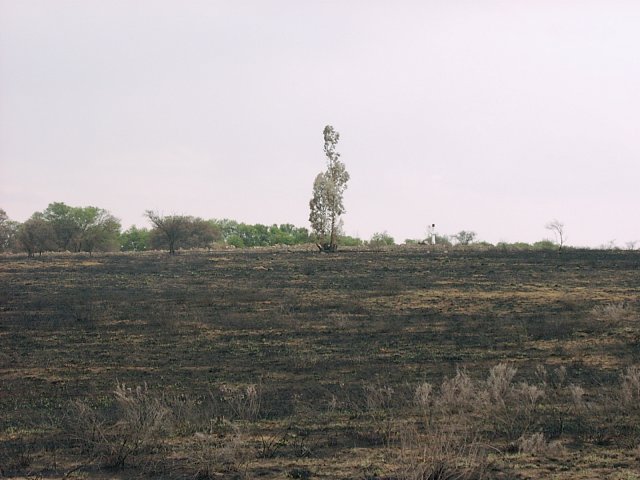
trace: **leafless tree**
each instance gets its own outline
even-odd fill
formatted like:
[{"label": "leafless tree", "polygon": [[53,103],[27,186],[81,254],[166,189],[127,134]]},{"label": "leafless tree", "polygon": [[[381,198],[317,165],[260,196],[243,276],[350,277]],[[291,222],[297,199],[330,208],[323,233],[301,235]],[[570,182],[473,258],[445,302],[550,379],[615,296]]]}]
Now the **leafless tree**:
[{"label": "leafless tree", "polygon": [[565,239],[564,230],[564,223],[563,223],[556,219],[546,224],[545,228],[553,232],[559,245],[559,250],[561,250],[564,244]]}]

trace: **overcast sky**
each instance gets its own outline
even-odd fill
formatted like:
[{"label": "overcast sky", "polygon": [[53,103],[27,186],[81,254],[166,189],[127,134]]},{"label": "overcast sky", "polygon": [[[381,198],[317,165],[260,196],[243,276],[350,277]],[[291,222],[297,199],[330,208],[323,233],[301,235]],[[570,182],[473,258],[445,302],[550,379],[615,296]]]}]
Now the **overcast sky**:
[{"label": "overcast sky", "polygon": [[345,199],[345,231],[366,239],[376,232],[387,230],[399,243],[407,238],[425,238],[427,224],[435,223],[440,234],[473,229],[483,241],[533,241],[553,236],[543,226],[555,217],[565,223],[567,244],[596,247],[614,240],[621,246],[640,237],[640,2],[633,0],[378,1],[268,0],[242,1],[128,0],[0,0],[0,205],[12,219],[22,221],[54,201],[105,208],[128,225],[147,226],[144,210],[262,223],[290,223],[308,227],[308,204],[315,175],[325,168],[322,129],[329,123],[342,135],[337,148],[351,176]]}]

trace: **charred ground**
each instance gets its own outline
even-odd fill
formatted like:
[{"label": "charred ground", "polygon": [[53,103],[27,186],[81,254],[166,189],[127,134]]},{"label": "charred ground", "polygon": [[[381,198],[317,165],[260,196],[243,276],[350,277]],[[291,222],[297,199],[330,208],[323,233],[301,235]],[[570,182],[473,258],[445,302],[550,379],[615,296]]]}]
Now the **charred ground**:
[{"label": "charred ground", "polygon": [[[553,474],[561,478],[590,478],[594,475],[638,475],[639,413],[623,401],[622,380],[629,367],[640,364],[640,329],[639,318],[640,256],[638,252],[570,250],[562,252],[432,251],[422,248],[378,251],[343,251],[333,254],[275,249],[165,254],[47,255],[33,260],[18,256],[0,256],[0,472],[7,476],[92,477],[255,478],[421,478],[405,471],[406,455],[419,455],[401,444],[409,422],[416,431],[418,445],[434,421],[438,430],[473,432],[473,443],[483,446],[482,468],[465,470],[466,478],[536,478]],[[462,371],[474,382],[471,395],[481,400],[489,370],[501,363],[518,370],[511,384],[526,383],[545,391],[529,423],[508,427],[482,416],[479,404],[449,410],[442,401],[443,382]],[[91,414],[118,443],[117,433],[119,387],[141,401],[152,399],[168,411],[162,427],[118,464],[87,430]],[[541,432],[546,442],[557,442],[554,451],[523,448],[518,439]],[[434,387],[428,414],[416,406],[416,388],[426,382]],[[573,385],[584,389],[584,406],[577,405],[563,389]],[[445,416],[468,419],[443,428]]]}]

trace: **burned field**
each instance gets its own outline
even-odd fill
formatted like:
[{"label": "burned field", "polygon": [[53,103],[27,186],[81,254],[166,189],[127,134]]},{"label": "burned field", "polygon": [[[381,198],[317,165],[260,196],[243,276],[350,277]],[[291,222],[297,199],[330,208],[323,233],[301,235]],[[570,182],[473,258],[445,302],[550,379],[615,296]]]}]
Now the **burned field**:
[{"label": "burned field", "polygon": [[88,256],[51,254],[36,260],[13,256],[0,257],[0,477],[65,478],[319,478],[378,479],[499,478],[640,478],[640,303],[640,256],[637,252],[568,250],[564,252],[432,251],[423,248],[380,251],[343,251],[330,255],[306,251],[257,250],[184,253],[174,256],[155,253]]}]

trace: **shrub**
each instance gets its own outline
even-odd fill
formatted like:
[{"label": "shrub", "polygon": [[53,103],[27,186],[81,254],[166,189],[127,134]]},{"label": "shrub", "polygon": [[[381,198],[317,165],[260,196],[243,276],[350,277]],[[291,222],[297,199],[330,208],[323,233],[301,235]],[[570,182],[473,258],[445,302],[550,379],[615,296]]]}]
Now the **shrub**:
[{"label": "shrub", "polygon": [[480,446],[479,442],[465,430],[461,430],[449,422],[445,421],[443,425],[433,427],[430,431],[420,434],[416,428],[408,427],[403,430],[400,435],[400,447],[398,451],[398,464],[401,465],[397,474],[397,479],[408,480],[441,480],[450,479],[467,480],[482,478],[487,467],[486,454]]},{"label": "shrub", "polygon": [[621,399],[624,406],[629,407],[637,408],[640,401],[640,366],[634,365],[635,366],[628,367],[621,376]]},{"label": "shrub", "polygon": [[369,246],[390,246],[395,244],[394,238],[385,231],[381,233],[374,233],[369,242]]},{"label": "shrub", "polygon": [[253,421],[257,419],[261,411],[262,389],[261,385],[257,384],[250,384],[245,386],[231,387],[223,385],[220,390],[224,401],[231,408],[231,413],[235,418]]},{"label": "shrub", "polygon": [[623,302],[618,302],[616,303],[610,303],[593,307],[591,313],[593,317],[599,320],[615,324],[624,321],[634,314],[631,307]]},{"label": "shrub", "polygon": [[129,459],[157,445],[169,426],[170,412],[162,398],[152,394],[146,386],[133,389],[127,387],[123,384],[117,384],[114,394],[116,410],[111,419],[106,413],[97,411],[81,401],[75,401],[74,406],[74,435],[82,441],[85,449],[101,460],[103,465],[114,468],[122,468]]},{"label": "shrub", "polygon": [[465,371],[458,369],[456,372],[456,376],[450,379],[446,377],[443,381],[440,388],[440,394],[437,400],[438,406],[449,413],[455,413],[462,411],[471,410],[476,399],[477,395],[472,381]]}]

